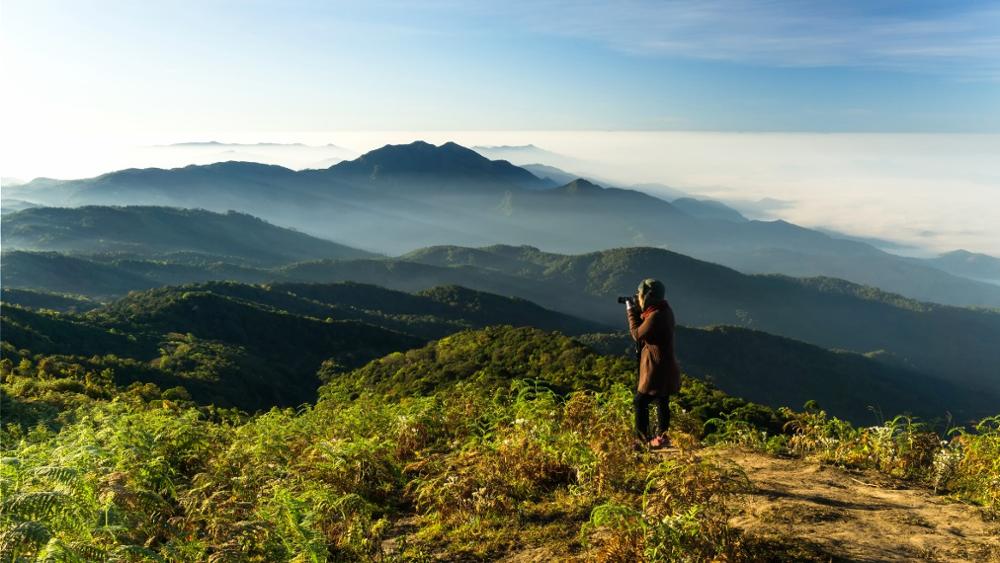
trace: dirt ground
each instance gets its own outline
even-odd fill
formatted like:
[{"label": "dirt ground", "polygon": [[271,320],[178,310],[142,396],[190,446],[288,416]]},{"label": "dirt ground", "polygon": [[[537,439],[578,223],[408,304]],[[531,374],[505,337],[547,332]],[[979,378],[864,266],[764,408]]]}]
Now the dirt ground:
[{"label": "dirt ground", "polygon": [[878,561],[1000,562],[1000,521],[985,520],[980,509],[938,496],[927,490],[899,488],[874,472],[857,473],[815,463],[735,451],[716,453],[741,465],[756,487],[742,514],[733,519],[732,524],[754,535],[800,541],[837,561],[873,562]]},{"label": "dirt ground", "polygon": [[[739,464],[754,485],[754,491],[743,499],[738,514],[729,522],[763,544],[776,547],[768,561],[895,562],[945,562],[1000,563],[1000,520],[985,519],[981,509],[940,496],[922,488],[902,488],[901,484],[874,471],[856,472],[796,459],[789,459],[736,450],[707,448],[696,451],[696,457],[716,457]],[[565,545],[550,546],[542,545],[507,554],[497,559],[522,563],[579,560],[579,556],[561,552]],[[407,536],[415,532],[420,522],[415,515],[398,519],[382,547],[387,560],[392,560]],[[663,456],[679,455],[678,449],[660,451]],[[431,559],[452,560],[446,552]]]}]

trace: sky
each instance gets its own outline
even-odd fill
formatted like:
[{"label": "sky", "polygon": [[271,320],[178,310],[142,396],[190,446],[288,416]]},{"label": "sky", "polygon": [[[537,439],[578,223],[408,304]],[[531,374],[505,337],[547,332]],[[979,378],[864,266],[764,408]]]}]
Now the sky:
[{"label": "sky", "polygon": [[197,129],[227,131],[432,130],[632,130],[962,132],[1000,132],[1000,3],[969,1],[745,1],[619,2],[502,1],[355,2],[252,0],[229,1],[3,0],[0,6],[3,58],[3,121],[6,129],[21,135],[170,132]]},{"label": "sky", "polygon": [[[962,247],[1000,255],[1000,190],[1000,1],[696,1],[619,2],[507,1],[342,2],[289,0],[193,1],[0,0],[0,177],[86,177],[128,166],[177,165],[154,146],[185,141],[336,143],[356,155],[389,142],[454,140],[464,144],[534,144],[558,154],[572,172],[598,175],[611,181],[666,184],[698,196],[715,197],[798,223],[888,239],[928,252]],[[286,165],[305,167],[311,154]]]}]

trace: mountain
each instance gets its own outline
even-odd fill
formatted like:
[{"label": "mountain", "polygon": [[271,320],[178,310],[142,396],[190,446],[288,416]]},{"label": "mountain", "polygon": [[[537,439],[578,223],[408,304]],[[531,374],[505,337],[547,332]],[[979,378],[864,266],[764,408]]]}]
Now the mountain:
[{"label": "mountain", "polygon": [[216,211],[235,209],[353,246],[389,253],[404,253],[421,247],[448,244],[479,246],[495,244],[535,245],[557,252],[575,253],[629,246],[658,246],[753,272],[792,272],[798,275],[833,275],[920,299],[948,304],[1000,307],[1000,287],[979,283],[880,250],[869,244],[835,237],[781,221],[734,221],[734,214],[704,202],[682,201],[688,212],[669,202],[636,190],[604,187],[582,179],[557,186],[503,160],[492,160],[452,142],[437,146],[419,141],[405,145],[389,145],[325,169],[296,171],[276,166],[235,162],[171,169],[124,170],[85,180],[61,181],[42,179],[4,191],[8,196],[51,205],[116,204],[150,204],[198,207]]},{"label": "mountain", "polygon": [[104,174],[90,179],[66,181],[40,178],[14,189],[32,201],[48,204],[72,206],[87,205],[121,205],[138,204],[153,205],[176,204],[183,201],[205,203],[199,207],[216,210],[221,206],[239,209],[239,203],[281,202],[295,195],[287,190],[297,173],[285,167],[257,163],[229,161],[170,169],[151,168],[143,169],[128,169]]},{"label": "mountain", "polygon": [[252,410],[278,405],[293,406],[315,398],[317,369],[325,360],[327,368],[350,369],[390,352],[405,350],[461,330],[499,324],[530,326],[576,334],[605,329],[602,325],[548,310],[524,300],[500,297],[454,286],[433,288],[415,295],[368,285],[350,284],[256,286],[236,283],[207,283],[140,291],[84,314],[44,314],[5,301],[1,309],[3,342],[14,349],[67,357],[94,357],[112,354],[127,361],[113,366],[120,382],[151,382],[166,386],[184,385],[200,400]]},{"label": "mountain", "polygon": [[98,302],[82,296],[57,293],[27,289],[16,289],[5,287],[0,290],[0,302],[32,309],[45,309],[69,313],[83,312],[101,306]]},{"label": "mountain", "polygon": [[76,294],[98,299],[123,295],[132,290],[152,288],[162,284],[158,281],[145,276],[130,272],[114,264],[105,264],[82,258],[70,256],[55,252],[39,252],[9,251],[5,250],[0,257],[1,266],[0,271],[0,284],[6,289],[16,288],[38,290],[59,293]]},{"label": "mountain", "polygon": [[325,383],[314,404],[248,414],[191,399],[214,385],[222,400],[240,391],[254,352],[178,334],[168,336],[154,362],[135,362],[113,356],[71,357],[25,354],[3,343],[1,402],[8,441],[3,464],[5,552],[29,560],[44,559],[57,549],[62,560],[113,560],[121,552],[151,559],[300,561],[441,560],[787,561],[922,560],[931,552],[964,561],[992,561],[1000,546],[990,514],[998,508],[995,418],[947,437],[905,416],[874,426],[854,426],[812,406],[802,411],[778,410],[729,395],[687,376],[671,402],[674,413],[669,436],[678,447],[666,451],[635,448],[631,413],[632,362],[620,357],[601,356],[576,340],[531,328],[491,327],[458,333],[420,348],[388,354],[348,372],[327,361],[319,371]]},{"label": "mountain", "polygon": [[1000,259],[986,254],[974,253],[962,249],[942,254],[934,258],[921,260],[925,263],[952,274],[989,282],[1000,285]]},{"label": "mountain", "polygon": [[[959,420],[979,418],[995,411],[999,394],[979,396],[970,389],[944,385],[940,380],[901,368],[891,368],[860,355],[827,350],[792,340],[735,327],[715,327],[707,330],[682,328],[677,336],[683,372],[730,394],[767,406],[800,405],[815,399],[826,411],[859,424],[878,424],[887,413],[912,413],[926,420],[944,420],[953,415]],[[482,331],[466,331],[394,357],[377,360],[347,375],[329,374],[324,379],[357,392],[374,392],[391,396],[432,394],[457,383],[491,386],[512,378],[540,379],[565,389],[606,388],[615,383],[634,385],[635,363],[631,356],[631,342],[626,333],[583,334],[570,343],[565,337],[530,328],[490,327]],[[596,356],[595,351],[615,358],[612,377],[594,378],[594,374],[605,374],[610,370],[598,367],[608,360]],[[564,363],[573,363],[573,369],[565,369]],[[490,370],[479,368],[488,363]]]},{"label": "mountain", "polygon": [[550,181],[555,185],[563,185],[572,181],[581,176],[574,174],[562,170],[555,167],[542,164],[526,164],[520,166],[542,179]]},{"label": "mountain", "polygon": [[673,199],[670,203],[675,207],[688,214],[699,218],[725,220],[739,223],[748,221],[749,220],[736,210],[718,201],[706,199],[697,199],[688,197]]},{"label": "mountain", "polygon": [[[432,287],[416,293],[409,293],[368,284],[348,282],[318,284],[293,282],[256,285],[227,282],[214,282],[183,286],[163,290],[172,292],[203,291],[293,314],[323,319],[352,320],[385,327],[424,340],[442,337],[460,330],[495,325],[531,326],[572,335],[605,329],[604,325],[543,308],[529,301],[477,291],[454,285]],[[107,305],[106,310],[116,310],[122,301]]]},{"label": "mountain", "polygon": [[959,384],[993,390],[1000,388],[1000,349],[994,345],[1000,338],[1000,312],[953,307],[916,301],[871,287],[830,278],[801,279],[771,275],[750,275],[658,248],[627,248],[577,255],[553,254],[531,247],[470,247],[429,247],[397,259],[329,260],[301,262],[275,268],[255,268],[224,263],[181,264],[157,260],[116,259],[104,262],[44,253],[9,252],[4,255],[3,282],[5,288],[28,288],[84,295],[102,300],[136,289],[214,279],[228,279],[254,283],[326,283],[351,281],[411,292],[449,284],[544,304],[545,308],[615,328],[625,320],[614,297],[633,293],[638,280],[652,276],[664,280],[679,323],[686,326],[731,325],[759,330],[821,346],[871,355]]},{"label": "mountain", "polygon": [[229,161],[250,161],[283,166],[291,169],[316,168],[319,163],[327,163],[324,168],[341,161],[356,157],[358,153],[334,144],[312,145],[301,143],[281,143],[269,142],[247,143],[232,143],[216,141],[196,141],[146,147],[146,155],[154,161],[169,165],[204,164]]},{"label": "mountain", "polygon": [[864,353],[884,350],[904,360],[919,371],[965,385],[1000,391],[1000,349],[994,344],[1000,341],[1000,312],[960,308],[915,301],[870,287],[830,278],[799,279],[782,276],[745,275],[731,269],[660,249],[628,248],[577,255],[549,254],[532,247],[501,246],[475,249],[448,247],[423,249],[403,258],[440,267],[460,266],[525,280],[524,294],[548,287],[548,295],[540,300],[556,310],[573,311],[586,318],[612,325],[624,322],[624,316],[614,297],[634,293],[638,281],[651,276],[663,280],[679,323],[688,326],[725,324],[752,328],[822,346]]},{"label": "mountain", "polygon": [[417,346],[423,341],[395,331],[357,321],[324,319],[295,315],[261,304],[195,288],[166,288],[131,294],[124,299],[80,315],[47,315],[4,303],[2,310],[3,343],[13,350],[26,350],[67,359],[76,358],[89,365],[109,367],[119,383],[148,382],[163,386],[184,386],[200,401],[250,410],[265,409],[275,406],[295,406],[314,399],[319,382],[315,373],[324,360],[350,370],[384,354]]},{"label": "mountain", "polygon": [[276,226],[249,215],[232,211],[222,214],[207,211],[164,207],[117,207],[85,206],[76,208],[41,208],[27,209],[5,217],[2,224],[2,235],[6,249],[38,250],[93,254],[100,253],[119,253],[147,257],[160,257],[176,253],[186,253],[229,258],[253,264],[274,265],[313,259],[354,259],[374,256],[367,252]]},{"label": "mountain", "polygon": [[[111,353],[154,365],[174,365],[169,371],[124,366],[123,380],[190,386],[187,380],[199,374],[192,391],[199,398],[253,409],[305,400],[318,383],[311,375],[323,360],[329,359],[325,372],[344,369],[389,350],[400,350],[465,330],[504,324],[572,335],[601,352],[619,356],[632,350],[628,336],[608,331],[622,323],[604,324],[549,310],[531,302],[456,286],[437,286],[413,294],[360,283],[281,283],[254,285],[229,282],[211,282],[141,291],[83,314],[44,316],[4,302],[3,341],[15,348],[40,353],[87,357]],[[947,383],[907,366],[892,365],[857,354],[831,351],[797,341],[739,327],[678,328],[677,344],[685,373],[713,383],[724,390],[770,406],[797,405],[815,399],[832,414],[855,421],[877,421],[868,406],[887,413],[911,412],[927,419],[941,418],[950,411],[959,421],[989,415],[1000,394],[969,388],[957,382]]]},{"label": "mountain", "polygon": [[[799,407],[812,399],[831,414],[858,424],[878,424],[889,414],[909,412],[925,420],[942,419],[952,416],[957,420],[969,420],[986,416],[1000,404],[1000,393],[985,393],[921,373],[909,367],[893,365],[860,354],[831,350],[756,330],[730,326],[718,326],[702,329],[678,327],[676,336],[677,354],[684,373],[712,383],[728,394],[773,407],[788,405]],[[602,353],[634,357],[633,342],[626,332],[581,335],[578,339]]]},{"label": "mountain", "polygon": [[[33,203],[21,200],[8,198],[4,197],[0,203],[0,213],[6,216],[6,215],[29,208],[38,207],[38,205]],[[19,183],[14,185],[20,185]]]},{"label": "mountain", "polygon": [[[41,353],[88,357],[110,353],[159,366],[177,364],[169,371],[119,365],[121,380],[188,386],[198,398],[253,409],[305,400],[318,383],[310,376],[322,360],[332,358],[325,369],[344,369],[389,350],[397,350],[463,330],[507,324],[580,335],[578,339],[604,353],[628,355],[632,345],[627,335],[606,332],[609,326],[548,310],[530,302],[453,286],[439,286],[414,294],[358,283],[315,284],[283,283],[264,285],[212,282],[138,292],[82,315],[43,316],[10,304],[6,289],[3,313],[4,341],[15,348]],[[927,419],[942,417],[950,411],[959,421],[987,415],[999,396],[941,381],[911,368],[891,365],[856,354],[831,351],[790,339],[738,327],[678,328],[677,343],[684,372],[717,385],[724,390],[770,406],[797,405],[815,399],[832,414],[858,422],[876,420],[868,406],[887,413],[911,412]]]},{"label": "mountain", "polygon": [[245,265],[241,262],[234,263],[203,255],[171,254],[150,258],[121,255],[70,255],[54,252],[4,251],[1,258],[0,281],[5,289],[15,288],[85,296],[100,301],[114,299],[134,290],[143,290],[165,285],[221,280],[227,280],[254,283],[266,281],[279,277],[272,270]]},{"label": "mountain", "polygon": [[862,255],[842,256],[834,254],[817,255],[776,248],[754,250],[720,251],[704,254],[702,258],[727,265],[746,273],[755,274],[780,273],[796,277],[823,276],[840,278],[893,291],[915,299],[957,305],[999,308],[996,297],[998,286],[945,271],[937,265],[926,261],[899,257],[887,261],[884,255]]},{"label": "mountain", "polygon": [[519,165],[543,162],[553,166],[563,166],[577,162],[574,158],[541,148],[533,144],[525,145],[478,145],[470,148],[486,158],[496,160],[506,160]]},{"label": "mountain", "polygon": [[428,184],[431,189],[482,190],[487,188],[502,189],[541,189],[551,185],[529,172],[504,160],[489,160],[472,150],[450,141],[438,146],[418,141],[407,145],[389,145],[361,156],[355,160],[342,162],[328,169],[328,174],[336,179],[349,180],[386,189],[397,187],[408,190],[414,185]]}]

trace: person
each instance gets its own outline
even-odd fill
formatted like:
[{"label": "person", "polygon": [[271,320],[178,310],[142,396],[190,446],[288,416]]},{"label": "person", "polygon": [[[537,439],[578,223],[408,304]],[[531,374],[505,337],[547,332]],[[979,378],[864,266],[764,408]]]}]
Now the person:
[{"label": "person", "polygon": [[[680,390],[680,370],[676,359],[674,347],[675,316],[665,296],[664,283],[654,279],[646,279],[640,283],[635,297],[626,301],[626,312],[630,333],[639,349],[639,376],[637,390],[633,400],[636,431],[640,439],[653,448],[669,447],[669,440],[666,434],[670,423],[669,395]],[[657,407],[658,432],[653,438],[649,437],[649,405],[654,402]]]}]

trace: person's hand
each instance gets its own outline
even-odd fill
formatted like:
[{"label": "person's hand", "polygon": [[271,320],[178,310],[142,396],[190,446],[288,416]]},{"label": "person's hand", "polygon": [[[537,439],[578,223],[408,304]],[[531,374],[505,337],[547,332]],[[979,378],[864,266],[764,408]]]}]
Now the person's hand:
[{"label": "person's hand", "polygon": [[634,299],[627,299],[625,302],[626,309],[627,311],[631,311],[636,305],[634,301]]}]

